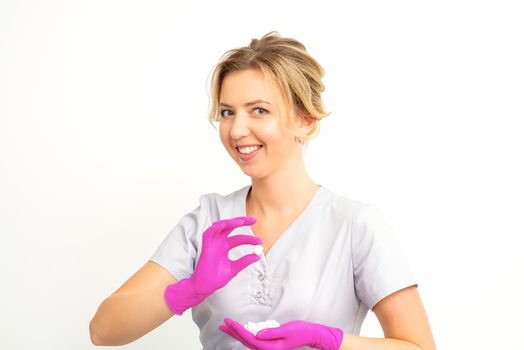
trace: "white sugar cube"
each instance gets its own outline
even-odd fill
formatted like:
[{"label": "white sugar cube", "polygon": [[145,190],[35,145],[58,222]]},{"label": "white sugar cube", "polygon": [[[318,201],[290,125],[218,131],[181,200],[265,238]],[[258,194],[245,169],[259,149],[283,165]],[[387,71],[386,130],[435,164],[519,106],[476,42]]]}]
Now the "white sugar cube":
[{"label": "white sugar cube", "polygon": [[261,256],[263,252],[263,246],[259,245],[256,245],[254,249],[254,253],[258,255],[259,256]]},{"label": "white sugar cube", "polygon": [[275,320],[269,320],[260,322],[257,323],[249,321],[244,327],[246,329],[250,332],[255,335],[261,330],[267,328],[275,328],[280,326],[280,324]]}]

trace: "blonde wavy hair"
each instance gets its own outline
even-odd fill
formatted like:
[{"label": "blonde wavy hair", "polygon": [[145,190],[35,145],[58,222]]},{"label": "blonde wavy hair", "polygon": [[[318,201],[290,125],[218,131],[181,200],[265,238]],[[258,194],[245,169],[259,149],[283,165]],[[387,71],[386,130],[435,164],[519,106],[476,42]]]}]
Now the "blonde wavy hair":
[{"label": "blonde wavy hair", "polygon": [[[307,146],[308,141],[317,136],[320,130],[319,121],[330,114],[326,112],[320,95],[325,89],[321,79],[324,75],[324,71],[320,64],[308,54],[304,45],[297,40],[283,37],[277,31],[271,31],[259,39],[253,38],[248,46],[230,50],[223,54],[219,61],[214,67],[211,74],[209,122],[215,127],[213,123],[220,121],[219,99],[222,83],[226,75],[230,72],[252,69],[261,70],[268,84],[279,91],[284,105],[279,107],[281,116],[281,125],[298,139],[300,143]],[[312,127],[304,136],[299,130],[300,120],[314,118]]]}]

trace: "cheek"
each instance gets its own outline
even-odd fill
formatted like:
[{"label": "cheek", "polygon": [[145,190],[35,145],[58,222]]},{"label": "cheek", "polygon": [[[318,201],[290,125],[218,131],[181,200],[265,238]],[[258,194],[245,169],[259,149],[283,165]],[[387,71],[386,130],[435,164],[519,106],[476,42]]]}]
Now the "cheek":
[{"label": "cheek", "polygon": [[221,125],[219,128],[219,135],[220,139],[223,144],[226,144],[228,139],[227,134],[227,132],[225,128]]},{"label": "cheek", "polygon": [[232,153],[231,154],[236,152],[236,150],[232,148],[230,141],[229,133],[229,129],[225,127],[220,127],[219,130],[219,134],[220,140],[223,146],[227,151],[228,153]]},{"label": "cheek", "polygon": [[279,152],[283,150],[285,151],[289,151],[290,143],[290,136],[284,133],[281,129],[276,126],[266,129],[264,133],[264,140],[276,150]]}]

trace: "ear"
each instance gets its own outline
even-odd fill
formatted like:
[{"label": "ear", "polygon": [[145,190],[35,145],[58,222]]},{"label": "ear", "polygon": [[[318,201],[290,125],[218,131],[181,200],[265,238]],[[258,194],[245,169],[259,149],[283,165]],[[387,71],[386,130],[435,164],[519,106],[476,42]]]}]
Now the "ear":
[{"label": "ear", "polygon": [[316,124],[317,120],[314,118],[308,115],[307,116],[303,116],[301,119],[301,124],[300,129],[303,133],[304,135],[308,133]]}]

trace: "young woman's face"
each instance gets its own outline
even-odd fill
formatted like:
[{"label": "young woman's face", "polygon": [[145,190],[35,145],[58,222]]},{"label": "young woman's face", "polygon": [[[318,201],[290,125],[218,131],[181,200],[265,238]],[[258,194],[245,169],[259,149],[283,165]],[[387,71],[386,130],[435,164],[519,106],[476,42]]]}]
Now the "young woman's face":
[{"label": "young woman's face", "polygon": [[[230,155],[241,168],[246,175],[253,177],[264,177],[275,171],[287,168],[291,159],[301,153],[301,146],[295,141],[295,137],[283,129],[279,122],[280,116],[277,107],[282,103],[278,91],[272,90],[265,80],[262,71],[250,69],[228,73],[223,81],[219,98],[220,128],[219,127],[221,141]],[[242,156],[238,147],[245,145],[256,146],[254,153]]]}]

